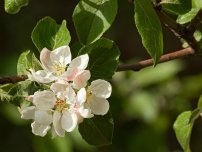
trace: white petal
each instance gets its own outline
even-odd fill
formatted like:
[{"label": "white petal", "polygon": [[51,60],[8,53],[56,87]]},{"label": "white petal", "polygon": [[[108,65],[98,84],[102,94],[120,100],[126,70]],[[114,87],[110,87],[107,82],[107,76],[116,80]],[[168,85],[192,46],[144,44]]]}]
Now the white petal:
[{"label": "white petal", "polygon": [[63,82],[59,81],[60,82],[56,82],[51,85],[50,88],[57,96],[57,98],[64,99],[65,98],[65,94],[67,93],[65,93],[67,86],[68,88],[68,83],[67,82]]},{"label": "white petal", "polygon": [[55,111],[53,115],[53,124],[54,130],[57,135],[61,137],[64,137],[65,133],[65,130],[62,128],[61,123],[61,116],[62,116],[61,112]]},{"label": "white petal", "polygon": [[71,62],[71,54],[69,46],[65,45],[67,46],[62,46],[52,51],[50,55],[51,61],[54,63],[58,63],[58,62],[60,63],[62,67],[67,67],[65,66]]},{"label": "white petal", "polygon": [[77,119],[78,121],[77,117],[78,116],[74,113],[67,110],[65,112],[64,110],[61,120],[62,128],[66,130],[68,132],[70,132],[74,130],[77,125]]},{"label": "white petal", "polygon": [[75,67],[79,69],[79,70],[83,70],[87,67],[89,59],[89,58],[88,54],[84,54],[84,55],[79,56],[72,60],[69,66],[69,68],[71,68]]},{"label": "white petal", "polygon": [[36,110],[35,112],[35,116],[34,120],[38,123],[43,125],[47,125],[46,126],[51,124],[52,122],[52,113],[49,111]]},{"label": "white petal", "polygon": [[28,106],[30,107],[26,107],[20,110],[22,120],[23,119],[34,119],[35,110],[35,106]]},{"label": "white petal", "polygon": [[86,101],[86,92],[85,88],[81,88],[77,93],[77,103],[80,105]]},{"label": "white petal", "polygon": [[51,91],[43,90],[45,91],[38,91],[34,93],[33,104],[39,109],[44,110],[48,110],[54,107],[55,103],[57,99],[55,98],[55,94]]},{"label": "white petal", "polygon": [[104,80],[99,79],[94,81],[93,81],[89,87],[88,88],[89,91],[94,95],[101,98],[106,98],[110,97],[112,90],[111,84],[108,82]]},{"label": "white petal", "polygon": [[43,70],[36,71],[36,72],[32,69],[30,69],[32,78],[29,79],[42,83],[49,83],[57,79],[52,73],[53,72],[50,72]]},{"label": "white petal", "polygon": [[45,136],[50,128],[50,126],[42,125],[36,122],[33,122],[31,125],[33,134],[40,136],[43,136],[41,137]]},{"label": "white petal", "polygon": [[67,103],[72,104],[74,104],[76,100],[76,94],[72,87],[69,85],[66,90],[66,97],[65,95]]},{"label": "white petal", "polygon": [[95,96],[91,95],[93,96],[90,96],[88,102],[89,104],[93,114],[98,115],[104,115],[108,112],[109,108],[109,104],[107,100],[103,98],[99,98]]},{"label": "white petal", "polygon": [[90,108],[86,108],[82,107],[78,109],[78,110],[80,114],[83,118],[89,118],[93,117],[93,113],[92,115],[91,110]]},{"label": "white petal", "polygon": [[82,71],[78,73],[73,81],[73,87],[77,89],[79,89],[86,86],[87,85],[87,81],[90,79],[91,75],[89,70],[85,70],[83,71]]}]

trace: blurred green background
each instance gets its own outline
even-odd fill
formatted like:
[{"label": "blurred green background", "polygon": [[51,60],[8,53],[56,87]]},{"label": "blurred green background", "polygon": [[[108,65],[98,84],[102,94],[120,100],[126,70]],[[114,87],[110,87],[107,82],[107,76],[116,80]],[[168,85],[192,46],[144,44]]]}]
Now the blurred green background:
[{"label": "blurred green background", "polygon": [[[7,103],[0,103],[0,151],[13,152],[103,152],[178,152],[182,151],[176,139],[172,126],[178,114],[186,110],[194,109],[197,105],[197,101],[201,93],[202,84],[201,57],[189,57],[182,60],[178,60],[162,64],[154,68],[147,68],[137,72],[119,72],[115,74],[112,81],[113,87],[113,93],[109,100],[115,124],[113,142],[111,146],[98,147],[94,147],[87,144],[81,137],[77,130],[67,135],[63,138],[57,138],[52,140],[49,135],[44,138],[34,136],[31,132],[30,121],[21,120],[17,108]],[[74,8],[79,0],[31,0],[29,5],[21,10],[18,14],[14,15],[5,14],[3,6],[5,4],[0,0],[0,76],[15,75],[17,59],[21,52],[30,49],[38,54],[30,38],[31,32],[38,20],[45,16],[50,16],[60,23],[63,19],[67,19],[67,26],[70,31],[72,38],[70,46],[78,41],[71,17]],[[109,38],[115,41],[121,50],[121,62],[135,62],[139,60],[149,58],[149,57],[142,45],[133,20],[133,5],[126,0],[119,0],[119,6],[118,15],[111,29],[106,32],[104,36]],[[194,152],[198,152],[202,151],[202,122],[200,118],[196,123],[194,127],[191,139],[191,146]],[[181,45],[178,39],[164,27],[164,34],[165,52],[180,49]]]}]

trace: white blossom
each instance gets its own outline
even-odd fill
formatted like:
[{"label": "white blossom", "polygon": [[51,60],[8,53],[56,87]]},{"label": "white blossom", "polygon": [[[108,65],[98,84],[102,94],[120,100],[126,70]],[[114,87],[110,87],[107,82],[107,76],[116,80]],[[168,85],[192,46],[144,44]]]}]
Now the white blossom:
[{"label": "white blossom", "polygon": [[85,83],[90,77],[90,72],[87,70],[85,70],[88,64],[89,58],[88,54],[86,54],[79,56],[71,61],[71,54],[69,46],[62,46],[50,52],[47,48],[43,48],[40,54],[40,59],[43,70],[35,71],[34,69],[30,69],[31,74],[28,75],[30,79],[36,81],[40,83],[49,83],[60,79],[64,79],[66,81],[71,81],[73,82],[73,86],[78,89],[86,85]]}]

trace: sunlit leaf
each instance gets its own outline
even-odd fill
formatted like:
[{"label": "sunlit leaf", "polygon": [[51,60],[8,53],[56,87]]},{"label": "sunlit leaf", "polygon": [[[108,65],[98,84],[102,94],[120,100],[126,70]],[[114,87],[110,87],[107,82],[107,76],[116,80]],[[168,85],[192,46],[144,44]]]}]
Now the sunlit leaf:
[{"label": "sunlit leaf", "polygon": [[151,3],[151,0],[135,0],[135,23],[137,27],[138,31],[141,36],[143,45],[146,49],[147,51],[153,59],[154,60],[154,64],[156,64],[158,61],[163,52],[163,42],[162,29],[161,24],[157,15]]},{"label": "sunlit leaf", "polygon": [[190,140],[191,133],[194,121],[193,123],[190,123],[190,120],[192,113],[191,111],[187,111],[182,113],[177,117],[177,118],[173,126],[175,131],[176,136],[181,146],[185,152],[191,152],[189,144]]},{"label": "sunlit leaf", "polygon": [[61,25],[57,25],[56,21],[49,17],[45,17],[39,21],[32,32],[32,40],[35,45],[38,49],[40,51],[44,48],[46,47],[47,48],[50,50],[52,50],[64,45],[68,45],[71,39],[70,34],[66,26],[66,22],[64,19]]},{"label": "sunlit leaf", "polygon": [[88,44],[100,38],[107,29],[109,29],[115,18],[117,13],[117,0],[81,0],[76,7],[73,14],[73,19],[74,23],[79,39],[82,44]]}]

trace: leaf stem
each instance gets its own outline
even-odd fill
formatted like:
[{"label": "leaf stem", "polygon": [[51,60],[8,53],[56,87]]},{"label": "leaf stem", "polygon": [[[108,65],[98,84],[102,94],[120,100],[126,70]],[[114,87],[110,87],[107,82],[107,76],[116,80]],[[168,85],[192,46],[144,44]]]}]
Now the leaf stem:
[{"label": "leaf stem", "polygon": [[[192,55],[196,52],[190,47],[188,48],[187,48],[180,50],[170,53],[166,54],[162,56],[161,57],[158,63],[161,63],[169,61],[180,58],[190,55]],[[143,60],[139,62],[131,64],[123,64],[119,65],[118,70],[117,68],[117,72],[122,71],[127,71],[129,70],[138,71],[149,66],[152,66],[153,64],[153,59],[146,59],[148,60]]]}]

